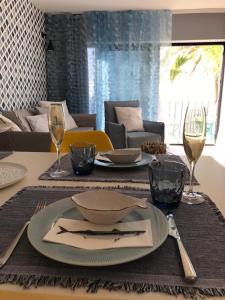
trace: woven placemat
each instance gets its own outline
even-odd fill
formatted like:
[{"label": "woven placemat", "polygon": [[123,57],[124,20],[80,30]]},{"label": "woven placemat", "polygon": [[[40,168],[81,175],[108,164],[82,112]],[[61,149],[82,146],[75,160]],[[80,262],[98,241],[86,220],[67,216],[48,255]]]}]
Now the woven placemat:
[{"label": "woven placemat", "polygon": [[11,151],[0,151],[0,160],[11,155],[13,152]]},{"label": "woven placemat", "polygon": [[[78,176],[74,175],[69,155],[66,155],[61,158],[61,168],[68,171],[70,175],[60,178],[52,178],[49,173],[57,167],[57,162],[54,163],[47,171],[40,175],[39,180],[49,180],[72,181],[87,181],[94,182],[92,181],[103,182],[121,182],[126,183],[130,182],[137,183],[149,183],[149,173],[148,166],[136,167],[137,168],[116,169],[97,166],[94,166],[93,172],[91,174],[83,176]],[[157,158],[162,161],[165,160],[172,160],[178,162],[184,163],[180,157],[175,155],[157,155]],[[190,173],[187,167],[186,178],[186,184],[189,184]],[[193,180],[193,184],[195,185],[199,184],[195,177]]]},{"label": "woven placemat", "polygon": [[[120,265],[105,267],[84,267],[68,265],[55,261],[41,255],[31,246],[25,233],[6,265],[0,269],[0,283],[13,283],[28,288],[32,286],[60,286],[73,289],[84,287],[87,292],[96,292],[101,288],[111,291],[117,290],[140,293],[161,292],[173,295],[181,294],[192,299],[201,296],[225,296],[225,221],[222,215],[209,198],[205,195],[205,202],[199,205],[192,206],[181,203],[180,207],[174,211],[176,221],[185,246],[198,275],[198,281],[192,285],[185,282],[182,266],[175,240],[170,237],[154,252],[138,260]],[[85,188],[61,187],[27,187],[18,193],[5,204],[0,211],[0,253],[4,250],[24,223],[30,218],[36,205],[39,200],[45,200],[48,204],[76,193],[82,192]],[[148,196],[147,190],[122,189],[118,191],[142,198]]]}]

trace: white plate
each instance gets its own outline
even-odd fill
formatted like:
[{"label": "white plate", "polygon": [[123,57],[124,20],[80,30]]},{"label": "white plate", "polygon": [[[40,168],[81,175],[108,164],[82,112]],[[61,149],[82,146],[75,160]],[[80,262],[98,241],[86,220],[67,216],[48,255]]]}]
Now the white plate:
[{"label": "white plate", "polygon": [[160,210],[150,204],[146,209],[136,209],[124,218],[124,222],[135,221],[146,219],[150,219],[151,221],[153,242],[153,247],[140,248],[142,247],[131,248],[107,249],[105,250],[85,250],[61,244],[57,244],[43,241],[43,238],[57,220],[59,217],[82,220],[83,218],[79,211],[74,206],[74,204],[70,197],[65,199],[59,200],[43,209],[34,216],[32,217],[31,222],[28,228],[28,238],[34,248],[45,256],[58,261],[72,265],[91,266],[103,266],[114,265],[138,259],[156,250],[165,240],[168,234],[168,226],[166,218]]},{"label": "white plate", "polygon": [[24,166],[19,164],[7,162],[0,162],[0,189],[1,189],[16,183],[25,177],[25,176],[27,172],[27,168]]},{"label": "white plate", "polygon": [[152,155],[142,152],[142,158],[140,161],[129,163],[124,164],[120,163],[116,163],[118,164],[112,162],[102,161],[95,159],[95,160],[94,164],[97,166],[109,168],[114,168],[118,169],[123,168],[134,168],[149,165],[151,162],[153,158],[152,159]]}]

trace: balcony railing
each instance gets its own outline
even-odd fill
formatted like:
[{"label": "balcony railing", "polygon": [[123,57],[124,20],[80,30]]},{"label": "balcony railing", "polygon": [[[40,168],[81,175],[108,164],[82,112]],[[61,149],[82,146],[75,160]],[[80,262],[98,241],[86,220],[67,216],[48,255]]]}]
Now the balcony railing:
[{"label": "balcony railing", "polygon": [[[166,124],[166,139],[168,143],[173,144],[182,144],[183,142],[182,137],[184,120],[186,109],[190,101],[180,100],[170,100],[168,106],[168,112]],[[215,144],[215,133],[217,114],[216,115],[217,109],[217,104],[209,102],[202,102],[201,106],[205,106],[206,110],[207,118],[206,117],[207,122],[206,135],[206,144]]]}]

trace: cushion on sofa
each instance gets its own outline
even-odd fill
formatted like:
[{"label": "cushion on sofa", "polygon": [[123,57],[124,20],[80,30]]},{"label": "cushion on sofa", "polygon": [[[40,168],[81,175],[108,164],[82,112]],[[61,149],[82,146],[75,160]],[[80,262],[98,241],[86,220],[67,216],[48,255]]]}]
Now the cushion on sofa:
[{"label": "cushion on sofa", "polygon": [[115,107],[115,110],[117,118],[119,124],[124,124],[126,131],[130,132],[133,131],[144,131],[143,125],[142,114],[142,109],[139,107]]},{"label": "cushion on sofa", "polygon": [[0,134],[1,132],[10,131],[21,131],[21,129],[13,122],[9,119],[0,114]]},{"label": "cushion on sofa", "polygon": [[48,119],[47,114],[42,114],[38,115],[32,116],[27,116],[27,120],[29,123],[32,129],[32,131],[39,132],[49,132],[48,121]]},{"label": "cushion on sofa", "polygon": [[61,103],[63,104],[63,108],[65,117],[65,130],[67,131],[78,127],[72,116],[69,113],[67,106],[66,101],[59,102],[53,101],[40,101],[39,104],[40,104],[40,108],[36,107],[36,109],[40,111],[40,113],[44,111],[44,109],[48,110],[49,106],[56,103],[56,104]]},{"label": "cushion on sofa", "polygon": [[40,108],[41,107],[50,108],[48,107],[52,104],[63,104],[64,113],[67,114],[69,114],[68,108],[65,100],[63,101],[39,101]]},{"label": "cushion on sofa", "polygon": [[[17,116],[15,112],[16,111],[2,111],[2,115],[7,118],[9,119],[14,123],[23,131],[25,131],[22,123],[21,122],[21,121]],[[31,131],[31,129],[28,130]]]},{"label": "cushion on sofa", "polygon": [[48,108],[47,107],[43,107],[37,106],[33,108],[34,114],[34,115],[47,114],[48,112]]},{"label": "cushion on sofa", "polygon": [[25,131],[31,131],[31,128],[26,118],[28,116],[32,116],[33,114],[28,110],[30,109],[16,109],[18,110],[14,110],[14,113],[17,118],[21,124],[22,130]]}]

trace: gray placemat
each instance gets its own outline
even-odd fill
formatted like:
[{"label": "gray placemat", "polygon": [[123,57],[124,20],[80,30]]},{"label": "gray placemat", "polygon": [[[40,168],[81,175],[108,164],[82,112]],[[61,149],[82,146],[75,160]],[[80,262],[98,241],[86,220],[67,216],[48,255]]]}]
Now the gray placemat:
[{"label": "gray placemat", "polygon": [[[87,292],[96,292],[101,288],[111,291],[116,290],[139,293],[161,292],[173,295],[181,294],[192,299],[201,296],[225,296],[225,221],[222,215],[209,198],[205,195],[205,202],[199,205],[188,205],[181,203],[180,207],[174,211],[176,221],[185,246],[198,275],[198,281],[193,284],[189,284],[184,281],[184,275],[176,243],[173,238],[168,237],[164,244],[154,252],[138,260],[120,265],[105,267],[84,267],[67,265],[50,259],[41,255],[31,246],[25,233],[6,265],[0,271],[0,283],[13,283],[28,288],[32,286],[60,286],[73,289],[84,287]],[[18,193],[5,204],[0,211],[0,253],[4,250],[23,224],[30,218],[36,205],[39,200],[45,200],[48,204],[65,197],[84,191],[84,188],[62,187],[27,187]],[[141,198],[148,196],[148,192],[143,190],[124,189],[118,191]]]},{"label": "gray placemat", "polygon": [[6,157],[7,157],[13,153],[12,151],[0,151],[0,160]]},{"label": "gray placemat", "polygon": [[[74,175],[69,155],[66,155],[61,158],[61,168],[65,170],[69,171],[69,175],[61,178],[52,178],[50,175],[50,171],[56,169],[57,163],[55,162],[47,171],[40,175],[39,180],[50,180],[71,181],[83,181],[114,182],[124,182],[145,183],[149,183],[149,173],[148,166],[137,167],[133,168],[119,169],[115,169],[97,166],[94,166],[93,172],[89,175],[81,176]],[[179,162],[184,163],[180,157],[175,155],[157,155],[158,160],[167,160],[165,159],[173,160]],[[189,184],[190,173],[187,167],[186,178],[186,184]],[[195,185],[199,184],[195,177],[193,179],[193,184]]]}]

